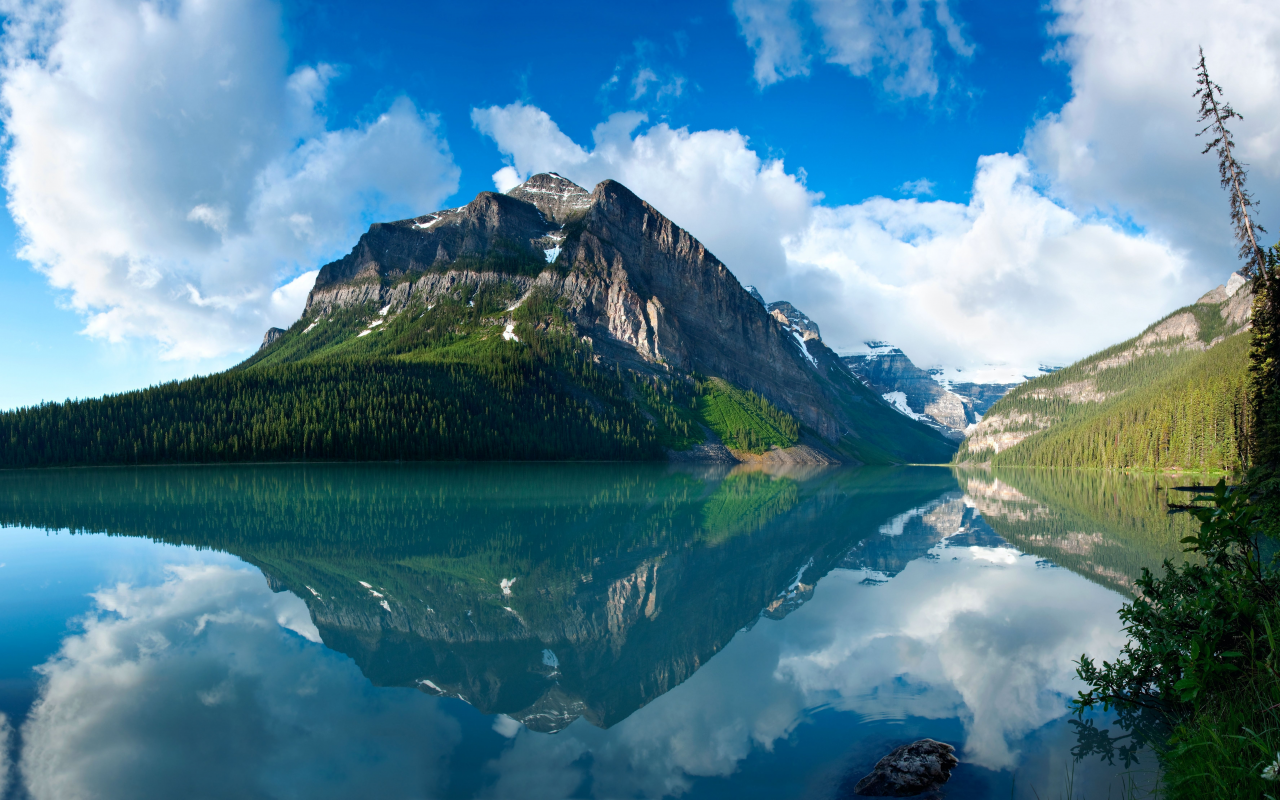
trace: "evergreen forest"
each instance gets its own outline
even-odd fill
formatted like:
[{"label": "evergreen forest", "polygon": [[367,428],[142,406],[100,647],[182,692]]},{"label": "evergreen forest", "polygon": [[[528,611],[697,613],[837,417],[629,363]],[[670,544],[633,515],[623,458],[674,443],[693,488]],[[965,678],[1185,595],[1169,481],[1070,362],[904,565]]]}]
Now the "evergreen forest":
[{"label": "evergreen forest", "polygon": [[[962,444],[955,461],[989,461],[992,465],[1197,472],[1232,472],[1249,462],[1252,416],[1248,399],[1250,335],[1246,330],[1215,342],[1223,333],[1221,304],[1200,304],[1175,311],[1170,317],[1189,312],[1197,317],[1200,332],[1192,343],[1177,342],[1144,350],[1137,337],[1100,352],[1066,368],[1018,386],[989,409],[986,418],[1000,418],[1005,431],[1032,433],[1019,443],[997,453],[975,449],[969,441]],[[1198,343],[1208,349],[1184,345]]]}]

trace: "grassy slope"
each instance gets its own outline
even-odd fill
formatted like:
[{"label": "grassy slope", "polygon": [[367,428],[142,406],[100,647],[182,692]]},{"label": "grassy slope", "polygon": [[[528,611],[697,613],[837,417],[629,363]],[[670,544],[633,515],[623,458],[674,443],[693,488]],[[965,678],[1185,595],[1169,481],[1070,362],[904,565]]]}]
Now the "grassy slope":
[{"label": "grassy slope", "polygon": [[[1140,336],[1108,348],[1069,367],[1018,386],[989,409],[987,417],[1024,415],[1051,422],[1051,427],[994,456],[989,450],[971,451],[967,440],[956,455],[956,461],[990,459],[994,464],[1028,466],[1058,466],[1206,471],[1236,469],[1239,464],[1238,441],[1247,421],[1243,416],[1248,334],[1236,334],[1206,351],[1148,354],[1121,366],[1095,371],[1096,365],[1133,347]],[[1207,343],[1224,332],[1218,304],[1182,308],[1169,316],[1191,311],[1200,323],[1200,341]],[[1073,402],[1050,393],[1065,386],[1087,381],[1107,399],[1100,402]],[[1035,422],[1027,421],[1005,430],[1039,430]],[[1032,393],[1051,394],[1046,398],[1031,397]]]},{"label": "grassy slope", "polygon": [[754,392],[745,392],[717,377],[699,385],[697,408],[703,422],[714,431],[726,445],[738,450],[759,453],[773,447],[785,448],[795,445],[799,439],[799,427],[793,418],[780,411]]}]

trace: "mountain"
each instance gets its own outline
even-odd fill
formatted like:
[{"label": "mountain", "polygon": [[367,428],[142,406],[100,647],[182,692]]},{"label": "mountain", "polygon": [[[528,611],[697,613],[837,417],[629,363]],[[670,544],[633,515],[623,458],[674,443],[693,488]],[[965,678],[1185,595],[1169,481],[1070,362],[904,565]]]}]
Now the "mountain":
[{"label": "mountain", "polygon": [[606,180],[589,192],[556,174],[539,174],[505,194],[483,192],[465,206],[371,226],[348,255],[321,268],[300,319],[282,333],[269,331],[259,352],[227,373],[91,401],[46,405],[0,415],[0,464],[11,466],[188,461],[431,459],[702,459],[869,463],[936,463],[949,460],[955,445],[930,427],[903,417],[854,377],[821,339],[766,308],[697,240],[616,181]]},{"label": "mountain", "polygon": [[923,370],[916,366],[902,350],[884,342],[870,341],[863,352],[846,355],[842,359],[848,368],[866,385],[905,415],[936,428],[945,435],[958,441],[970,427],[980,421],[991,405],[1016,385],[1018,381],[1005,383],[955,382],[946,378],[943,369]]},{"label": "mountain", "polygon": [[961,444],[956,460],[1011,465],[1153,469],[1160,470],[1234,470],[1246,460],[1249,424],[1247,408],[1249,325],[1254,296],[1238,273],[1228,282],[1150,326],[1138,336],[1090,356],[1069,367],[1017,386],[995,404]]}]

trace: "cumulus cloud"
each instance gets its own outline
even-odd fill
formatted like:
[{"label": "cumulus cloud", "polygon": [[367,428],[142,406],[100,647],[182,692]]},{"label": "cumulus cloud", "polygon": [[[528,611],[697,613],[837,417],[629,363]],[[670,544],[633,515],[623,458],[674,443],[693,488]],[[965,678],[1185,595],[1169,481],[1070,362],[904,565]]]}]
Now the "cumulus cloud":
[{"label": "cumulus cloud", "polygon": [[296,318],[306,292],[289,282],[347,247],[369,217],[422,212],[455,191],[459,174],[433,116],[424,114],[405,98],[396,99],[384,112],[354,127],[330,130],[322,111],[328,85],[339,70],[323,63],[289,70],[278,7],[264,0],[182,1],[157,5],[129,0],[69,0],[64,3],[13,3],[4,31],[0,94],[9,146],[3,172],[10,208],[23,242],[20,255],[37,267],[86,319],[86,332],[115,341],[130,336],[156,339],[170,358],[215,357],[247,348],[271,325],[286,325]]},{"label": "cumulus cloud", "polygon": [[808,74],[813,57],[847,68],[854,76],[873,76],[888,94],[902,98],[933,97],[939,93],[939,52],[935,40],[940,33],[952,56],[967,59],[974,54],[974,45],[966,38],[960,21],[953,15],[946,0],[908,0],[904,3],[890,0],[863,0],[851,3],[844,0],[735,0],[732,6],[742,34],[755,55],[754,75],[761,88],[788,78]]},{"label": "cumulus cloud", "polygon": [[[524,731],[492,765],[501,786],[535,765],[541,780],[564,794],[588,777],[597,795],[655,797],[683,794],[698,777],[731,776],[753,752],[777,748],[812,717],[814,709],[836,708],[867,720],[960,719],[964,727],[962,760],[994,771],[1019,766],[1020,776],[1036,779],[1038,757],[1019,763],[1018,748],[1028,735],[1069,714],[1067,701],[1080,687],[1071,663],[1082,651],[1112,659],[1124,639],[1114,616],[1122,598],[1065,570],[1042,568],[1035,559],[1008,548],[938,547],[935,559],[919,559],[883,585],[865,585],[865,572],[836,570],[823,579],[809,602],[780,622],[762,620],[741,634],[683,684],[605,732],[580,721],[553,737]],[[884,730],[868,725],[863,736],[880,737]]]},{"label": "cumulus cloud", "polygon": [[855,350],[867,339],[891,340],[922,365],[971,369],[997,363],[1029,375],[1042,363],[1062,365],[1133,335],[1171,308],[1191,299],[1181,279],[1187,259],[1158,236],[1126,231],[1103,218],[1082,216],[1063,207],[1041,189],[1025,156],[1000,154],[978,160],[970,203],[873,198],[854,205],[830,206],[805,186],[803,173],[788,172],[781,160],[761,158],[738,131],[674,129],[665,124],[643,127],[647,117],[633,112],[615,114],[595,128],[590,150],[572,141],[541,108],[517,103],[472,111],[477,128],[492,138],[511,163],[494,177],[501,189],[536,172],[554,170],[589,188],[606,177],[619,180],[705,243],[743,282],[757,286],[769,300],[790,299],[820,324],[826,341],[837,351]]},{"label": "cumulus cloud", "polygon": [[1098,212],[1131,218],[1133,224],[1161,234],[1189,253],[1193,268],[1205,289],[1221,282],[1239,265],[1229,226],[1227,196],[1219,189],[1214,156],[1201,154],[1193,69],[1203,45],[1210,71],[1244,119],[1234,125],[1240,159],[1250,165],[1250,184],[1262,203],[1260,221],[1275,234],[1280,230],[1280,39],[1280,17],[1268,0],[1239,0],[1207,7],[1191,0],[1130,0],[1120,3],[1103,0],[1055,0],[1049,5],[1055,16],[1051,31],[1058,39],[1053,55],[1070,68],[1072,98],[1057,112],[1044,117],[1030,132],[1025,149],[1039,170],[1053,178],[1053,190],[1081,215]]},{"label": "cumulus cloud", "polygon": [[0,797],[7,796],[11,770],[10,755],[12,744],[12,728],[6,715],[0,711]]},{"label": "cumulus cloud", "polygon": [[831,345],[844,350],[882,330],[919,363],[973,368],[1004,363],[1031,375],[1038,364],[1063,365],[1135,334],[1169,308],[1189,300],[1180,279],[1186,259],[1156,237],[1127,233],[1106,222],[1084,220],[1036,190],[1026,157],[1003,154],[980,158],[969,204],[874,198],[856,205],[817,209],[808,229],[786,239],[793,292],[822,324],[841,313],[856,315],[832,329]]},{"label": "cumulus cloud", "polygon": [[67,637],[58,653],[43,667],[39,696],[21,730],[20,773],[31,798],[165,798],[186,796],[195,785],[208,797],[432,797],[440,790],[443,765],[461,734],[456,721],[439,711],[439,702],[411,689],[369,692],[367,681],[351,661],[322,647],[304,602],[287,593],[273,594],[257,570],[213,564],[171,567],[167,581],[155,586],[119,585],[94,594],[95,608],[84,621],[83,633]]}]

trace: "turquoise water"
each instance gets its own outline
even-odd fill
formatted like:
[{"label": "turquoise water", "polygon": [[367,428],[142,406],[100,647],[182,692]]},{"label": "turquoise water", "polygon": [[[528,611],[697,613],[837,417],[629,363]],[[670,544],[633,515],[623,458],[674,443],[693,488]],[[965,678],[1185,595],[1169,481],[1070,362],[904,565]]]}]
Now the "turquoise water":
[{"label": "turquoise water", "polygon": [[[892,747],[927,736],[954,744],[961,762],[944,790],[948,798],[1118,796],[1125,781],[1152,782],[1155,759],[1071,755],[1083,746],[1067,703],[1079,689],[1072,662],[1083,652],[1110,659],[1124,641],[1115,614],[1136,571],[1175,545],[1181,534],[1144,509],[1113,506],[1152,495],[1145,485],[1079,487],[1079,478],[1030,484],[924,468],[761,471],[602,464],[545,465],[387,465],[83,470],[0,473],[0,776],[2,797],[692,797],[839,797]],[[1095,716],[1092,729],[1125,736],[1111,717]]]}]

